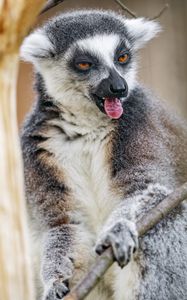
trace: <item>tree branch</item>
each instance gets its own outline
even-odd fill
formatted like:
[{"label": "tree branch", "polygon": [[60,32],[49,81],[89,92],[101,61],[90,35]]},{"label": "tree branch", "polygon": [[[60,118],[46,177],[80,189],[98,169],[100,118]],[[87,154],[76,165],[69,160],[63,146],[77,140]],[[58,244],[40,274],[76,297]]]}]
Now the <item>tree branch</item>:
[{"label": "tree branch", "polygon": [[151,20],[155,20],[161,17],[168,8],[169,8],[169,4],[167,2],[165,5],[158,14],[151,18],[149,19]]},{"label": "tree branch", "polygon": [[[141,236],[148,232],[152,228],[160,221],[165,217],[184,200],[187,199],[187,182],[181,186],[181,187],[177,189],[167,197],[154,208],[150,210],[148,214],[141,219],[137,224],[137,229],[139,236]],[[109,248],[99,257],[94,265],[88,273],[78,285],[74,288],[72,290],[63,300],[82,300],[94,287],[112,264],[113,264],[114,260],[113,254],[111,248]]]},{"label": "tree branch", "polygon": [[134,18],[137,18],[137,15],[132,11],[124,4],[119,0],[115,0],[115,2],[119,4],[121,8]]},{"label": "tree branch", "polygon": [[[138,18],[137,14],[129,9],[124,3],[119,0],[115,0],[115,2],[119,4],[122,9],[134,18]],[[166,3],[159,13],[154,16],[154,17],[148,19],[152,20],[155,20],[161,17],[164,13],[169,7],[169,5],[170,4]]]},{"label": "tree branch", "polygon": [[44,7],[40,13],[40,15],[46,12],[50,9],[65,1],[66,0],[48,0]]}]

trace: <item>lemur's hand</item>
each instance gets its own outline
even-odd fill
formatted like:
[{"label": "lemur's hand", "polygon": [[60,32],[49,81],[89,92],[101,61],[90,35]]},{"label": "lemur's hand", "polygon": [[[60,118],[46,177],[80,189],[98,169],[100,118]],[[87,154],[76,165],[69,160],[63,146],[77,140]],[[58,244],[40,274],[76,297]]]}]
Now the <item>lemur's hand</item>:
[{"label": "lemur's hand", "polygon": [[134,223],[128,220],[120,220],[114,224],[109,228],[102,232],[96,245],[96,252],[100,255],[109,247],[111,246],[113,251],[114,256],[120,267],[123,268],[130,260],[133,254],[136,250],[138,247],[138,235],[136,229],[136,227]]},{"label": "lemur's hand", "polygon": [[[49,261],[44,261],[43,266],[43,278],[45,278],[44,285],[44,292],[42,300],[56,300],[63,299],[65,295],[69,292],[69,279],[72,277],[74,268],[72,262],[69,258],[65,257],[60,257],[61,261],[56,261],[56,263],[54,266],[54,260],[50,265]],[[57,253],[56,256],[58,256]]]},{"label": "lemur's hand", "polygon": [[43,295],[43,300],[56,300],[63,299],[63,298],[69,291],[69,289],[67,285],[59,280],[55,280],[57,281],[52,282],[45,288],[44,297]]}]

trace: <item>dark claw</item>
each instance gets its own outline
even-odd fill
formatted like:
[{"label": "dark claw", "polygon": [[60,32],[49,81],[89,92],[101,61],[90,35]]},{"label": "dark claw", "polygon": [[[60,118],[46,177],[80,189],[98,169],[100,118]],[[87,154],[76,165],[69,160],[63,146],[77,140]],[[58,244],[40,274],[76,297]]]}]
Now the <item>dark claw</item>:
[{"label": "dark claw", "polygon": [[129,246],[128,251],[128,255],[127,259],[129,259],[130,261],[132,253],[132,248],[133,247]]},{"label": "dark claw", "polygon": [[56,282],[55,281],[49,290],[48,293],[45,297],[45,300],[54,300],[63,299],[63,298],[69,291],[69,289],[64,283],[57,281]]},{"label": "dark claw", "polygon": [[115,242],[115,246],[118,250],[121,246],[119,242]]},{"label": "dark claw", "polygon": [[63,284],[60,285],[60,283],[56,288],[56,298],[58,299],[62,299],[69,291],[69,289]]},{"label": "dark claw", "polygon": [[103,246],[102,245],[98,245],[96,249],[95,250],[98,255],[101,255],[104,250],[103,251]]},{"label": "dark claw", "polygon": [[118,262],[121,267],[124,267],[122,266],[126,265],[125,255],[122,255],[118,257]]},{"label": "dark claw", "polygon": [[98,245],[96,249],[95,250],[98,255],[101,255],[108,247],[109,246],[102,245]]},{"label": "dark claw", "polygon": [[63,283],[59,282],[55,282],[57,283],[54,283],[54,287],[56,296],[57,299],[61,299],[69,292],[69,288]]}]

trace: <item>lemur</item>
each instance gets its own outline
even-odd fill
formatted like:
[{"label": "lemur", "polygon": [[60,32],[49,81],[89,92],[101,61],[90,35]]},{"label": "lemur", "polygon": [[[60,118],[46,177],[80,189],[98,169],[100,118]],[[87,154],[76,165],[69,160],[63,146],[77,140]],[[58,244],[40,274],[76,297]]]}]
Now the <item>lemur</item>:
[{"label": "lemur", "polygon": [[159,23],[144,18],[130,19],[111,11],[95,10],[81,10],[63,13],[49,21],[26,38],[21,48],[21,57],[26,61],[33,63],[35,70],[35,81],[36,101],[24,124],[21,136],[24,162],[26,194],[32,239],[33,259],[35,266],[38,299],[49,300],[63,299],[66,294],[83,276],[97,257],[111,246],[116,261],[93,291],[87,296],[86,300],[187,300],[187,208],[185,202],[142,238],[138,238],[136,223],[166,196],[181,184],[187,180],[187,125],[176,116],[150,91],[137,82],[136,76],[137,64],[137,51],[156,35],[160,30]]}]

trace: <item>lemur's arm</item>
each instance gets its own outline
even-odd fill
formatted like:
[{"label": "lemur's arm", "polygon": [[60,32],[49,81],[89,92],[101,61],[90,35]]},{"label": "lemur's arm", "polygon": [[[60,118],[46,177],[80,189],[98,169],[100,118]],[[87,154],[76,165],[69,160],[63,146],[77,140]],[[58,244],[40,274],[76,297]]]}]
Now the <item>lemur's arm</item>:
[{"label": "lemur's arm", "polygon": [[[34,188],[35,200],[36,202],[33,207],[33,213],[35,214],[35,218],[34,222],[37,222],[38,217],[40,223],[45,223],[45,233],[43,233],[42,255],[41,266],[41,276],[44,286],[44,293],[43,300],[52,299],[62,299],[64,295],[66,295],[69,290],[68,281],[72,276],[74,268],[73,247],[73,241],[75,240],[76,228],[77,225],[69,223],[66,208],[65,210],[66,202],[66,191],[61,191],[60,184],[57,189],[57,183],[52,182],[52,178],[47,180],[50,175],[44,167],[43,171],[46,177],[42,184],[41,179],[39,185],[35,185]],[[32,202],[28,204],[32,207]],[[48,180],[48,186],[45,184]]]},{"label": "lemur's arm", "polygon": [[26,190],[29,212],[31,218],[32,224],[37,231],[37,236],[40,232],[40,240],[42,240],[41,267],[41,276],[44,286],[44,300],[51,299],[62,299],[64,295],[68,292],[68,280],[72,275],[74,269],[73,248],[77,226],[76,224],[70,224],[68,216],[68,207],[70,204],[70,199],[68,199],[68,188],[64,186],[60,180],[58,172],[53,163],[50,166],[50,154],[41,149],[39,151],[37,148],[29,152],[27,147],[27,143],[25,141],[23,152],[25,167],[25,176]]},{"label": "lemur's arm", "polygon": [[72,240],[74,232],[73,226],[69,225],[61,225],[49,229],[46,234],[44,238],[43,252],[41,273],[45,289],[43,299],[47,300],[48,299],[62,299],[64,295],[66,295],[69,291],[68,279],[72,277],[73,271],[74,269],[72,253],[73,252],[72,245]]},{"label": "lemur's arm", "polygon": [[138,246],[138,235],[136,229],[136,224],[139,218],[145,214],[147,210],[149,210],[157,204],[167,196],[171,191],[170,189],[156,182],[153,182],[146,185],[142,182],[142,176],[136,172],[136,176],[132,176],[135,178],[126,178],[129,176],[124,175],[129,183],[130,181],[129,188],[130,193],[126,195],[116,209],[112,212],[103,228],[102,232],[99,236],[96,246],[96,252],[101,255],[110,245],[113,250],[114,256],[118,263],[121,267],[125,266],[130,260],[133,254],[136,250]]}]

